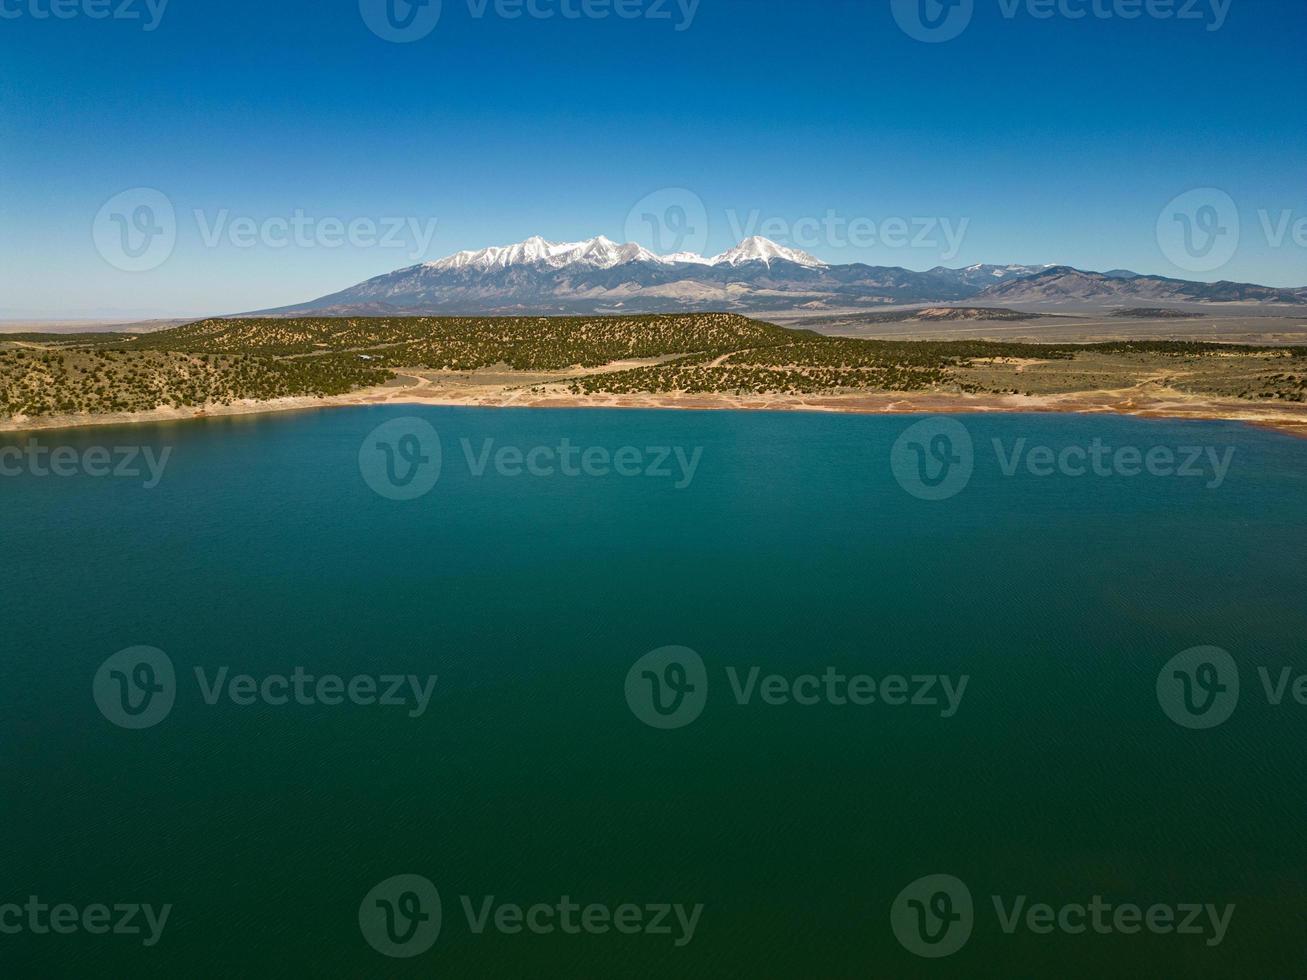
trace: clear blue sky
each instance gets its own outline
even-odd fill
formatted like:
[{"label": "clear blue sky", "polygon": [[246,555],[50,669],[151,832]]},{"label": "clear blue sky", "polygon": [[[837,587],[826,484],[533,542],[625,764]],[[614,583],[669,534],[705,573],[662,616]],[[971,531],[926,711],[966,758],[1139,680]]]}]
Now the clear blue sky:
[{"label": "clear blue sky", "polygon": [[[51,0],[0,0],[0,142],[0,317],[232,312],[302,301],[414,262],[539,234],[560,241],[605,234],[622,241],[633,204],[659,188],[689,188],[707,209],[707,251],[729,247],[752,213],[787,224],[833,213],[843,220],[931,217],[968,222],[959,251],[847,242],[823,233],[800,244],[827,261],[928,267],[986,262],[1056,263],[1285,285],[1307,285],[1307,243],[1267,241],[1258,212],[1307,220],[1307,6],[1297,0],[1233,0],[1218,31],[1210,0],[1197,0],[1204,19],[1039,16],[1021,0],[976,0],[972,22],[954,41],[923,44],[900,29],[888,0],[701,0],[689,24],[677,0],[666,0],[669,19],[505,18],[476,0],[445,0],[435,30],[412,44],[389,43],[368,29],[357,0],[171,0],[152,32],[146,0],[126,0],[143,20],[92,19],[81,0],[72,19],[39,18]],[[227,218],[408,219],[438,222],[428,249],[406,231],[404,248],[238,245],[226,234],[206,245],[203,231]],[[1155,231],[1166,202],[1202,186],[1219,188],[1236,201],[1243,229],[1234,258],[1217,270],[1194,274],[1170,263]],[[97,215],[112,196],[137,186],[159,189],[175,207],[178,239],[169,259],[147,272],[125,272],[105,260],[92,234]],[[580,9],[582,0],[534,0],[544,10]],[[1061,0],[1088,11],[1131,0]],[[643,14],[663,0],[622,0]]]}]

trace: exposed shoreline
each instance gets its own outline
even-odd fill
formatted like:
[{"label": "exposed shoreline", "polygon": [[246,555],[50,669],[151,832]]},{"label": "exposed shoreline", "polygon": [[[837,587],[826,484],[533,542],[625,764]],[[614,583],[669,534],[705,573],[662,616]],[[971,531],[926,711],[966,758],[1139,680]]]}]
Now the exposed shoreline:
[{"label": "exposed shoreline", "polygon": [[424,372],[425,377],[399,376],[416,384],[376,387],[330,397],[297,397],[183,409],[162,408],[144,412],[0,420],[0,433],[43,432],[94,427],[150,424],[355,406],[429,406],[483,408],[797,411],[871,415],[1029,413],[1106,414],[1152,419],[1230,421],[1265,427],[1307,438],[1307,404],[1216,400],[1156,386],[1120,390],[1046,395],[1015,395],[871,391],[806,396],[782,395],[672,394],[573,395],[555,382],[533,391],[519,381],[514,384],[447,383],[436,373]]}]

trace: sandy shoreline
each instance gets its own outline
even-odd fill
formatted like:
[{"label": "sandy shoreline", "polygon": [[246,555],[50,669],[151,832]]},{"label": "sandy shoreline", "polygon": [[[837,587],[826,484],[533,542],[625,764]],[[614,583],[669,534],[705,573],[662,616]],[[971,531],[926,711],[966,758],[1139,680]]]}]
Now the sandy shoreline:
[{"label": "sandy shoreline", "polygon": [[47,431],[98,426],[133,425],[367,405],[468,407],[475,408],[728,410],[745,411],[791,411],[902,415],[911,414],[1047,413],[1108,414],[1158,419],[1222,420],[1268,427],[1307,438],[1307,405],[1294,403],[1267,404],[1210,399],[1152,385],[1121,390],[1049,395],[976,395],[929,392],[865,392],[802,396],[781,395],[671,394],[573,395],[557,383],[557,376],[532,390],[518,378],[511,384],[478,382],[469,376],[400,374],[400,384],[366,389],[340,396],[289,398],[182,409],[164,408],[145,412],[0,420],[0,433]]}]

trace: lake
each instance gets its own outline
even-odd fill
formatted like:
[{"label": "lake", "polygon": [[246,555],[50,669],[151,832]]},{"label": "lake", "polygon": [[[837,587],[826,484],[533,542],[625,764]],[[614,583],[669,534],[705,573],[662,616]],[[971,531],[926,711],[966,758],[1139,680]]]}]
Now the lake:
[{"label": "lake", "polygon": [[391,406],[124,427],[0,436],[0,672],[0,774],[6,790],[0,857],[0,963],[9,975],[609,977],[1293,976],[1306,970],[1307,847],[1302,832],[1307,684],[1307,441],[1242,425],[1084,416],[996,415],[940,420],[803,413],[405,408]]}]

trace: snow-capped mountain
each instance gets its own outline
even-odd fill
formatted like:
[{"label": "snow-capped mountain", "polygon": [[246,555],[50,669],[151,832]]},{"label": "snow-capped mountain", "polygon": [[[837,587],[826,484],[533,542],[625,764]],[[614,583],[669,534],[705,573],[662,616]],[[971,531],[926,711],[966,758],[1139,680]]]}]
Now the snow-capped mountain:
[{"label": "snow-capped mountain", "polygon": [[753,236],[742,241],[738,246],[707,261],[711,265],[720,265],[737,266],[751,262],[761,262],[769,267],[773,261],[784,261],[811,268],[823,268],[826,264],[805,252],[781,246],[763,237]]},{"label": "snow-capped mountain", "polygon": [[431,263],[425,263],[423,267],[444,270],[472,269],[489,270],[521,265],[541,265],[556,269],[576,265],[605,269],[632,262],[648,262],[661,265],[691,264],[736,266],[748,262],[758,261],[768,265],[775,259],[810,267],[822,267],[824,263],[805,252],[785,247],[760,236],[749,237],[734,248],[709,259],[692,252],[679,252],[661,256],[635,243],[618,244],[603,236],[580,242],[554,244],[536,235],[521,243],[472,251],[463,251]]},{"label": "snow-capped mountain", "polygon": [[1178,301],[1222,301],[1227,294],[1247,301],[1294,302],[1285,291],[1213,291],[1201,285],[1161,280],[1174,285],[1160,291],[1157,279],[1114,279],[1109,290],[1090,273],[1081,280],[1059,274],[1059,266],[978,265],[961,269],[935,268],[925,272],[860,264],[828,265],[808,253],[755,236],[712,258],[686,251],[661,256],[635,243],[618,244],[602,236],[584,241],[557,244],[536,236],[516,244],[467,251],[392,272],[307,303],[262,312],[277,315],[513,314],[528,315],[726,311],[765,313],[873,309],[887,306],[983,300],[1069,303],[1082,285],[1089,303],[1128,298],[1135,290],[1151,299],[1168,295]]},{"label": "snow-capped mountain", "polygon": [[491,247],[475,251],[462,251],[432,263],[425,263],[423,267],[444,270],[475,269],[483,270],[500,269],[512,266],[539,264],[555,269],[578,264],[598,268],[609,268],[624,263],[638,261],[665,262],[663,258],[634,243],[620,245],[602,236],[586,241],[571,243],[551,243],[536,235],[521,243],[499,247]]}]

